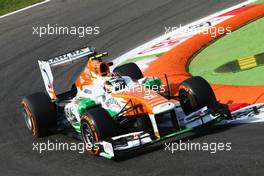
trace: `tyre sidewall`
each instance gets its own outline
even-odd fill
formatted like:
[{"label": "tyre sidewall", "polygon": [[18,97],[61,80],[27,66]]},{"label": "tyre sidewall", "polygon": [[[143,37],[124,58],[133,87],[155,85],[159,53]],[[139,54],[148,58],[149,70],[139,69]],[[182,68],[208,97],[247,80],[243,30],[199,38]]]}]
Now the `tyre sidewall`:
[{"label": "tyre sidewall", "polygon": [[179,93],[180,97],[183,92],[187,94],[194,100],[196,105],[192,107],[189,106],[191,105],[185,104],[184,104],[182,100],[180,100],[182,107],[185,113],[185,114],[189,114],[206,106],[209,108],[214,108],[217,104],[216,96],[215,95],[211,87],[207,81],[201,77],[197,76],[195,77],[191,77],[190,79],[186,80],[182,83],[181,84],[179,88]]},{"label": "tyre sidewall", "polygon": [[[84,141],[84,139],[83,140],[83,141],[85,145],[86,151],[87,151],[91,154],[94,155],[98,155],[99,153],[100,152],[98,147],[97,147],[100,140],[101,139],[99,135],[98,131],[95,126],[93,122],[88,116],[89,115],[85,115],[82,117],[81,124],[81,128],[82,138],[84,138],[82,129],[83,128],[83,124],[87,124],[91,130],[93,134],[92,134],[95,139],[95,143],[90,145],[89,143],[89,147]],[[96,148],[98,149],[95,149]]]},{"label": "tyre sidewall", "polygon": [[27,112],[30,117],[32,124],[33,129],[32,131],[33,137],[37,138],[38,137],[44,137],[50,134],[52,134],[50,130],[51,129],[55,129],[57,126],[57,118],[55,105],[51,102],[50,98],[44,93],[36,93],[31,95],[24,98],[23,97],[22,104],[22,108]]}]

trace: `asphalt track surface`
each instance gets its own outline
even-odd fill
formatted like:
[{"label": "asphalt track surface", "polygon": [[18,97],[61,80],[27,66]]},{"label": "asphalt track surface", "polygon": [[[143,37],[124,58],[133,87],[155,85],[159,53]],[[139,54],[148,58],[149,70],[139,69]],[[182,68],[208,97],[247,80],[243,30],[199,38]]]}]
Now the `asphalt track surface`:
[{"label": "asphalt track surface", "polygon": [[[110,52],[109,59],[114,58],[147,41],[162,34],[165,26],[173,26],[190,22],[241,2],[237,0],[229,1],[219,0],[215,1],[201,0],[114,0],[55,0],[48,3],[8,17],[0,19],[0,94],[1,98],[0,107],[1,114],[0,119],[0,175],[120,175],[232,175],[261,175],[264,170],[263,148],[264,144],[263,136],[264,124],[252,124],[220,128],[205,136],[199,137],[192,140],[194,142],[232,142],[232,150],[228,152],[218,152],[212,155],[208,152],[194,151],[177,152],[173,154],[164,150],[164,145],[134,157],[130,157],[120,161],[114,161],[89,156],[75,152],[47,152],[40,154],[32,149],[32,138],[27,130],[20,112],[20,100],[24,95],[44,90],[37,64],[37,59],[48,58],[65,52],[78,47],[87,43],[100,49]],[[100,35],[81,38],[74,36],[47,36],[42,38],[32,35],[32,26],[48,25],[46,23],[63,25],[84,26],[95,25],[100,26],[101,31]],[[66,142],[75,141],[65,136],[59,134],[50,137],[34,141],[39,142],[48,140]],[[75,76],[81,66],[76,66],[72,69],[55,71],[57,76],[63,76],[69,70]],[[67,76],[66,85],[73,79]]]}]

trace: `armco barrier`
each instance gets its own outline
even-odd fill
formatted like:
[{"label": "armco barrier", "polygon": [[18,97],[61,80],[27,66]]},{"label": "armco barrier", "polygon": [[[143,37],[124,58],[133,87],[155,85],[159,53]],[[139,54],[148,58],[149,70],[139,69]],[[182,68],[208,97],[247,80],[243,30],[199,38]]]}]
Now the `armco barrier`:
[{"label": "armco barrier", "polygon": [[[202,34],[204,33],[196,35],[174,48],[163,55],[157,60],[150,64],[150,67],[143,73],[147,76],[157,76],[163,78],[165,73],[167,73],[171,86],[172,91],[175,95],[177,92],[177,85],[184,80],[190,77],[190,74],[186,71],[186,67],[189,61],[195,53],[196,53],[216,39],[222,36],[218,34],[218,36],[214,38],[209,34]],[[264,86],[243,86],[221,85],[212,85],[217,97],[221,102],[226,103],[253,103],[264,102]],[[252,21],[260,18],[264,16],[264,4],[262,5],[258,5],[227,20],[215,26],[216,28],[223,27],[227,29],[228,26],[233,31],[247,24]]]}]

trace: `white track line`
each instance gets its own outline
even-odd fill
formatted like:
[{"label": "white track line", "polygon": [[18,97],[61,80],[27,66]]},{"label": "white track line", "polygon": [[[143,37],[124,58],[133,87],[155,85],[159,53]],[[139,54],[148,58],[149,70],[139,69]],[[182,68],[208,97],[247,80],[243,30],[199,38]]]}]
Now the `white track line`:
[{"label": "white track line", "polygon": [[22,11],[24,11],[28,9],[32,8],[45,3],[50,2],[50,0],[47,0],[40,2],[32,5],[18,10],[4,15],[0,16],[0,19],[14,14],[18,13]]}]

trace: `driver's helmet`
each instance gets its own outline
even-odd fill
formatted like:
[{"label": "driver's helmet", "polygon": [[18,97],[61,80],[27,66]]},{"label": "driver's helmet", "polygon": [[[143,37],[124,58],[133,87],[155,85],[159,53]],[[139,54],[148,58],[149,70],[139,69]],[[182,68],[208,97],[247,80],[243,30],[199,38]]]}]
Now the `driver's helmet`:
[{"label": "driver's helmet", "polygon": [[122,76],[121,76],[117,73],[110,73],[106,76],[105,81],[105,90],[109,93],[111,93],[113,91],[117,91],[125,89],[127,85],[126,86],[126,82]]},{"label": "driver's helmet", "polygon": [[87,65],[89,70],[96,75],[105,76],[110,73],[109,65],[107,63],[103,62],[101,58],[96,58],[98,59],[89,59],[89,60]]}]

